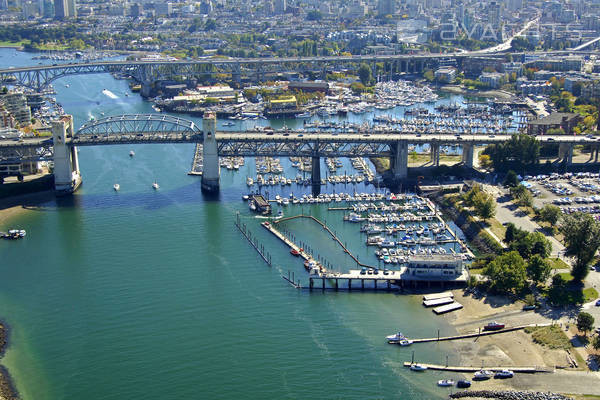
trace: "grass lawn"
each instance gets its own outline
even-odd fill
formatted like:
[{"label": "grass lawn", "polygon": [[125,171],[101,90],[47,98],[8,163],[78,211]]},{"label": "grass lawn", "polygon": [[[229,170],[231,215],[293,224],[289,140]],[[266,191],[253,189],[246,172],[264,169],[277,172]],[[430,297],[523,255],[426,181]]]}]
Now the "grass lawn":
[{"label": "grass lawn", "polygon": [[[570,269],[572,268],[561,259],[557,258],[550,258],[547,260],[549,260],[551,264],[553,269],[561,270],[564,269]],[[569,279],[566,278],[566,276],[562,276],[567,280],[571,280],[572,276],[568,272]]]},{"label": "grass lawn", "polygon": [[504,240],[506,232],[506,227],[502,225],[499,221],[494,218],[487,220],[487,223],[490,229],[500,240]]},{"label": "grass lawn", "polygon": [[18,47],[23,46],[30,42],[27,40],[23,40],[16,42],[4,41],[0,41],[0,47]]},{"label": "grass lawn", "polygon": [[534,342],[552,349],[562,349],[566,350],[570,349],[572,345],[569,339],[561,329],[559,325],[550,325],[552,326],[538,327],[529,327],[525,328],[525,332],[531,334],[532,338]]}]

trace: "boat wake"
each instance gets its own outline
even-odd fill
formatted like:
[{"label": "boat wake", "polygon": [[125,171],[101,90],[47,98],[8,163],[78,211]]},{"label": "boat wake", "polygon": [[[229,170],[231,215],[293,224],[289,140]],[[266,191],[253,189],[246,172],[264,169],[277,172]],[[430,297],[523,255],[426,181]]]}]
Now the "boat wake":
[{"label": "boat wake", "polygon": [[112,92],[109,90],[106,89],[102,90],[102,93],[108,97],[112,99],[118,99],[118,96],[116,95]]}]

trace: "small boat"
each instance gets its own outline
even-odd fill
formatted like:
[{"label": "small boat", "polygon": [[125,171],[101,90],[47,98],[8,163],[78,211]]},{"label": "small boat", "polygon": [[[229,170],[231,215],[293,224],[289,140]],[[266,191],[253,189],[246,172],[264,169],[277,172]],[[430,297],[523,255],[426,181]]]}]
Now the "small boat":
[{"label": "small boat", "polygon": [[471,382],[468,380],[459,380],[456,385],[458,389],[459,388],[469,388],[471,386]]},{"label": "small boat", "polygon": [[411,364],[410,368],[412,371],[416,371],[419,372],[427,370],[427,367],[423,365],[417,363],[415,364]]},{"label": "small boat", "polygon": [[514,372],[509,370],[500,370],[502,371],[498,371],[494,374],[494,378],[499,379],[504,379],[511,378],[514,376]]},{"label": "small boat", "polygon": [[490,331],[503,329],[505,326],[505,324],[496,322],[497,321],[493,321],[484,326],[484,331]]},{"label": "small boat", "polygon": [[390,342],[397,342],[401,340],[405,340],[406,339],[405,334],[404,336],[402,332],[397,332],[396,334],[392,335],[386,336],[386,340]]},{"label": "small boat", "polygon": [[473,379],[476,380],[486,380],[491,378],[495,374],[491,371],[482,369],[482,370],[475,372],[474,375]]},{"label": "small boat", "polygon": [[153,189],[158,190],[160,186],[159,185],[156,181],[152,184]]},{"label": "small boat", "polygon": [[297,257],[300,256],[302,248],[301,250],[300,248],[300,251],[293,249],[291,249],[290,251],[290,255],[291,253],[292,255]]},{"label": "small boat", "polygon": [[249,195],[243,195],[242,198],[245,202],[246,201],[249,199]]},{"label": "small boat", "polygon": [[130,158],[131,157],[134,157],[135,155],[135,153],[132,149],[129,153]]},{"label": "small boat", "polygon": [[414,343],[412,342],[414,341],[407,339],[403,339],[398,342],[398,344],[401,346],[409,346]]},{"label": "small boat", "polygon": [[116,182],[113,186],[113,188],[115,191],[119,191],[120,189],[120,185],[117,183]]},{"label": "small boat", "polygon": [[438,380],[437,385],[441,387],[447,387],[454,386],[454,380],[450,379],[446,379],[442,380]]}]

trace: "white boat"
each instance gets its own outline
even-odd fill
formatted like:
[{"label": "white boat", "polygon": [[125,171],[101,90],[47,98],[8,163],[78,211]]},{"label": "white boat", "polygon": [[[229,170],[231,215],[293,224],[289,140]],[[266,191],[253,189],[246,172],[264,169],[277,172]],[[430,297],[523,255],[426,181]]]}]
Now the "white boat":
[{"label": "white boat", "polygon": [[388,341],[392,341],[396,342],[401,340],[405,340],[406,339],[405,334],[404,336],[402,332],[397,332],[396,334],[392,335],[386,336],[386,340]]},{"label": "white boat", "polygon": [[494,375],[495,378],[502,379],[511,378],[514,376],[514,372],[510,370],[500,370],[502,371],[497,371]]},{"label": "white boat", "polygon": [[478,371],[474,373],[474,379],[477,380],[486,380],[491,378],[495,374],[491,371],[481,369],[483,370]]},{"label": "white boat", "polygon": [[450,379],[446,379],[442,380],[438,380],[437,385],[441,387],[449,387],[454,386],[454,380]]},{"label": "white boat", "polygon": [[249,200],[249,196],[248,195],[244,195],[243,194],[242,199],[245,201]]},{"label": "white boat", "polygon": [[134,157],[135,155],[135,153],[132,149],[129,153],[130,158],[131,157]]},{"label": "white boat", "polygon": [[418,371],[418,372],[427,370],[427,367],[423,365],[416,363],[418,364],[411,364],[410,369],[413,371]]},{"label": "white boat", "polygon": [[402,340],[401,340],[397,343],[401,346],[409,346],[414,343],[413,342],[413,341],[408,339],[404,339]]},{"label": "white boat", "polygon": [[152,184],[153,189],[158,190],[160,186],[159,185],[156,181]]},{"label": "white boat", "polygon": [[117,183],[116,182],[113,186],[113,188],[115,191],[119,191],[120,189],[120,185]]}]

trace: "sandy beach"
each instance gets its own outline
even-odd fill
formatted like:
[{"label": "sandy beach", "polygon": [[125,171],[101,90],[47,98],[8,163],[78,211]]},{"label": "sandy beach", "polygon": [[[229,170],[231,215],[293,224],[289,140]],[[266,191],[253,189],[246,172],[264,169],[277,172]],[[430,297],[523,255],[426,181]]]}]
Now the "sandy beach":
[{"label": "sandy beach", "polygon": [[53,190],[34,193],[16,196],[12,196],[8,198],[0,199],[0,230],[8,228],[6,225],[16,218],[23,215],[28,212],[34,211],[43,203],[52,200],[55,196]]},{"label": "sandy beach", "polygon": [[[600,372],[589,371],[581,362],[578,369],[570,368],[566,350],[549,348],[533,342],[530,334],[522,330],[470,339],[457,340],[452,342],[461,366],[489,367],[502,366],[525,366],[546,367],[556,371],[552,373],[516,374],[513,379],[500,380],[494,379],[473,383],[473,389],[506,389],[550,391],[562,393],[600,395]],[[479,328],[492,321],[502,322],[509,326],[552,322],[552,319],[533,311],[522,311],[522,303],[515,304],[500,296],[481,297],[470,294],[465,294],[463,290],[454,290],[455,300],[463,304],[464,308],[443,317],[454,327],[459,334],[477,332]],[[570,349],[571,354],[578,351],[582,353],[580,349]],[[561,329],[565,330],[565,326],[561,324]],[[458,360],[449,363],[454,365]],[[472,379],[469,374],[466,379]]]}]

